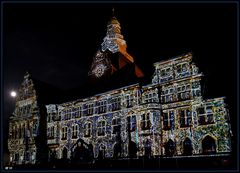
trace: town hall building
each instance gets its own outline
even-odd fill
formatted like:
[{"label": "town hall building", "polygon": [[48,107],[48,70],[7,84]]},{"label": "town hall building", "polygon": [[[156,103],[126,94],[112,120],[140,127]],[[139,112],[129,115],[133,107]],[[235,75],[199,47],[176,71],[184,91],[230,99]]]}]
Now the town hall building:
[{"label": "town hall building", "polygon": [[[224,97],[203,100],[201,82],[203,74],[192,60],[194,54],[188,53],[182,55],[158,62],[153,64],[154,72],[150,84],[144,84],[137,82],[107,90],[86,97],[59,103],[52,101],[44,91],[40,92],[39,81],[35,80],[29,73],[25,74],[24,79],[19,89],[14,112],[10,118],[9,129],[8,147],[10,154],[10,162],[14,164],[38,163],[45,159],[64,159],[73,161],[91,159],[107,159],[167,157],[230,154],[231,150],[231,130],[229,116]],[[107,32],[99,49],[95,55],[88,74],[94,84],[109,81],[117,82],[119,74],[123,74],[128,79],[139,79],[145,77],[142,71],[137,65],[134,59],[127,51],[127,45],[122,34],[119,21],[113,16],[107,26]]]}]

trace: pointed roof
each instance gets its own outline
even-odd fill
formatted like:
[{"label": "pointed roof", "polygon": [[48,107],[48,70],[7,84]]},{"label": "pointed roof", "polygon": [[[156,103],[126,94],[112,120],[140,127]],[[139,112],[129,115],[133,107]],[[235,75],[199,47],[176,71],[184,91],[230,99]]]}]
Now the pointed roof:
[{"label": "pointed roof", "polygon": [[114,12],[114,8],[113,11],[112,9],[113,13],[111,18],[108,23],[107,27],[107,31],[106,36],[105,36],[101,45],[101,51],[104,52],[109,51],[114,54],[117,53],[119,53],[119,60],[118,65],[119,69],[123,68],[126,65],[132,63],[134,63],[135,65],[135,74],[139,77],[143,77],[144,75],[140,68],[137,66],[134,61],[134,59],[127,51],[127,45],[122,34],[121,33],[121,28],[120,23],[115,16]]}]

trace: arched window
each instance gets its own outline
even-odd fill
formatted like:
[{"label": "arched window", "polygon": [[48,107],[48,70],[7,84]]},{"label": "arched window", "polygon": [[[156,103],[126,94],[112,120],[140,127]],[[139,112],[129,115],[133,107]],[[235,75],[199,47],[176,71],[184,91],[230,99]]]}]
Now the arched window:
[{"label": "arched window", "polygon": [[183,143],[183,155],[192,155],[192,143],[190,139],[188,138],[186,138]]},{"label": "arched window", "polygon": [[78,124],[74,124],[72,127],[72,138],[77,138],[78,134],[79,128]]},{"label": "arched window", "polygon": [[84,126],[84,137],[90,137],[91,136],[92,126],[91,122],[87,122]]},{"label": "arched window", "polygon": [[165,151],[167,152],[165,152],[167,156],[173,156],[175,152],[175,144],[170,138],[169,140],[166,144],[165,147]]},{"label": "arched window", "polygon": [[208,136],[205,137],[202,141],[202,150],[203,154],[212,154],[216,153],[216,145],[215,141],[212,137],[208,135]]}]

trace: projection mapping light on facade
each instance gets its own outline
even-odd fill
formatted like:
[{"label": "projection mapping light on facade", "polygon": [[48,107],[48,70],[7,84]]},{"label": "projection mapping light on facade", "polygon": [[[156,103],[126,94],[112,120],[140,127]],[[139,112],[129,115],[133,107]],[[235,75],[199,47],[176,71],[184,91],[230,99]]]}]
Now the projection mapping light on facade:
[{"label": "projection mapping light on facade", "polygon": [[[35,89],[36,86],[29,73],[24,76],[24,80],[18,92],[15,110],[10,119],[8,144],[10,155],[10,162],[18,164],[31,163],[36,163],[46,156],[49,159],[54,158],[59,159],[63,158],[67,159],[76,160],[86,157],[89,159],[101,159],[112,158],[116,159],[125,158],[135,158],[143,156],[152,157],[159,156],[164,157],[187,156],[191,157],[205,154],[208,155],[229,154],[231,151],[231,132],[228,111],[223,97],[204,100],[202,96],[201,80],[203,75],[192,61],[192,53],[188,53],[183,55],[166,60],[154,63],[155,72],[154,72],[151,83],[143,86],[138,83],[109,91],[88,97],[58,104],[42,104],[38,100],[38,93]],[[94,74],[98,79],[111,68],[111,74],[115,70],[121,68],[126,63],[134,63],[134,59],[126,52],[126,44],[120,32],[120,25],[115,16],[110,21],[107,31],[107,36],[105,37],[100,50],[95,54],[89,75]],[[111,59],[105,53],[112,54],[119,53],[118,62],[118,66],[114,65]],[[47,145],[48,150],[43,153],[44,144],[39,146],[39,135],[44,140]],[[88,154],[83,157],[83,150]]]}]

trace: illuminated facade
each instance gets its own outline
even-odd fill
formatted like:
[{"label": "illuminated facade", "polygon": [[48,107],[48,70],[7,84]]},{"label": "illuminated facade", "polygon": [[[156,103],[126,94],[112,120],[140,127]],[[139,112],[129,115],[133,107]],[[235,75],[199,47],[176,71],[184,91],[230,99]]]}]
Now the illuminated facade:
[{"label": "illuminated facade", "polygon": [[46,115],[44,106],[39,99],[38,94],[35,87],[35,84],[29,73],[27,72],[24,77],[24,79],[19,89],[17,98],[16,99],[16,104],[15,109],[9,121],[9,130],[8,143],[8,147],[10,154],[10,163],[19,164],[34,164],[45,158],[47,154],[46,149],[47,145],[45,132],[46,134]]},{"label": "illuminated facade", "polygon": [[[48,146],[48,159],[51,160],[52,158],[77,160],[87,157],[98,159],[110,158],[149,157],[167,156],[171,157],[184,155],[191,156],[195,156],[205,154],[229,154],[231,151],[231,132],[228,111],[223,97],[205,100],[202,98],[201,79],[203,74],[199,72],[198,68],[192,61],[192,54],[188,53],[171,59],[158,62],[154,64],[155,71],[150,84],[146,85],[142,85],[138,83],[105,92],[85,98],[59,104],[45,104],[46,111],[41,113],[46,117],[44,122],[46,127],[44,133],[47,138],[46,142]],[[34,94],[26,98],[19,97],[16,104],[16,108],[14,115],[10,121],[9,146],[11,162],[18,163],[26,163],[27,159],[26,153],[29,153],[30,158],[29,162],[35,163],[36,153],[37,148],[33,137],[38,135],[40,112],[36,102],[36,97]],[[126,52],[126,44],[120,32],[120,24],[114,16],[108,25],[108,30],[100,49],[95,55],[89,75],[93,75],[96,79],[101,77],[108,73],[112,75],[117,70],[122,68],[129,63],[134,63],[134,59]],[[20,90],[28,88],[34,93],[34,89],[30,82],[28,86],[24,84]],[[135,64],[135,74],[139,77],[143,76],[141,71]],[[118,57],[117,65],[113,63],[111,56],[117,53]],[[20,114],[24,105],[29,106],[24,114]],[[24,139],[28,139],[28,146],[32,145],[26,149],[24,143]]]},{"label": "illuminated facade", "polygon": [[129,151],[130,139],[137,148],[136,152],[136,156],[158,156],[193,155],[206,154],[229,153],[231,150],[231,145],[230,128],[227,109],[223,97],[213,99],[203,100],[201,94],[201,87],[200,83],[202,75],[192,61],[192,54],[186,54],[186,55],[154,64],[155,68],[155,72],[151,84],[141,87],[137,84],[118,89],[83,99],[56,105],[47,105],[48,117],[48,144],[56,153],[57,158],[69,157],[73,154],[78,138],[93,146],[94,157],[98,158],[100,153],[104,153],[104,157],[113,157],[118,154],[116,153],[117,137],[117,132],[120,132],[121,148],[121,152],[120,157],[128,157],[131,151]]}]

